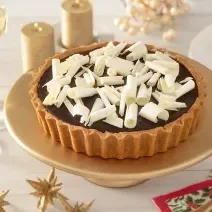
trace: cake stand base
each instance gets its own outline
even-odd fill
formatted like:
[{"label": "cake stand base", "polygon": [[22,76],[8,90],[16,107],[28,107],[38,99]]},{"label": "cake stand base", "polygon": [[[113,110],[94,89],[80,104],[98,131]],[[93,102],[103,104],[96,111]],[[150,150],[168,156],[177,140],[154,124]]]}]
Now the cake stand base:
[{"label": "cake stand base", "polygon": [[84,178],[90,182],[99,186],[111,188],[123,188],[132,187],[143,183],[147,181],[148,180],[128,180],[124,181],[123,179],[123,181],[113,180],[106,180],[91,178]]}]

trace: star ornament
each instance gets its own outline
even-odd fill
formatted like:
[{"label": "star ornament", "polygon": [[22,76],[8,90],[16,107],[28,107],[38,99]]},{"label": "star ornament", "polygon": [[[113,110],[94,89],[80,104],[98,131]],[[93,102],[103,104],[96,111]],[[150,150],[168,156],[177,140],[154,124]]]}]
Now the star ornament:
[{"label": "star ornament", "polygon": [[47,179],[43,179],[38,178],[38,181],[26,180],[36,191],[31,193],[30,194],[38,198],[39,198],[39,200],[37,206],[40,210],[41,212],[45,212],[47,208],[48,204],[49,204],[53,205],[53,201],[54,199],[58,199],[58,196],[62,197],[65,201],[69,199],[59,192],[60,191],[62,187],[62,183],[57,183],[57,176],[55,176],[55,170],[53,167]]},{"label": "star ornament", "polygon": [[9,192],[9,190],[5,191],[4,193],[4,190],[1,194],[0,192],[0,212],[7,212],[2,208],[5,206],[9,205],[9,202],[5,201],[4,199]]}]

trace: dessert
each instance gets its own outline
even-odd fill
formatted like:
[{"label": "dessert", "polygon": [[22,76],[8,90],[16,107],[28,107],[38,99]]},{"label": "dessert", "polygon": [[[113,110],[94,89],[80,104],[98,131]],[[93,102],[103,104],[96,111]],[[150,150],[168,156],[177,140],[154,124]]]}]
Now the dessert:
[{"label": "dessert", "polygon": [[205,97],[205,86],[202,76],[188,60],[183,56],[150,46],[139,42],[132,44],[113,42],[101,43],[75,48],[47,59],[45,63],[36,74],[30,86],[30,96],[39,121],[45,132],[52,140],[60,142],[63,146],[72,148],[76,152],[83,152],[90,156],[99,156],[103,158],[115,158],[119,159],[130,158],[137,158],[143,156],[152,156],[158,152],[165,152],[171,147],[175,147],[182,141],[186,140],[190,134],[194,132],[197,125]]}]

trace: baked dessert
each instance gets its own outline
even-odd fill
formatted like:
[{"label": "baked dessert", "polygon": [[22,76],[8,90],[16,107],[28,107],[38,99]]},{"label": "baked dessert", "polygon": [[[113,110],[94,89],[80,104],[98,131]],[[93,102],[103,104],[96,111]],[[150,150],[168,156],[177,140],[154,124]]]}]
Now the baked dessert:
[{"label": "baked dessert", "polygon": [[39,69],[30,85],[30,96],[40,124],[46,133],[54,141],[60,142],[65,147],[70,147],[76,152],[85,153],[89,156],[99,156],[103,158],[114,158],[118,159],[131,158],[138,158],[142,156],[152,156],[158,152],[166,152],[169,148],[177,146],[181,141],[185,141],[190,134],[194,132],[197,125],[205,97],[205,86],[202,75],[184,56],[138,42],[133,44],[114,42],[105,42],[71,49],[47,59]]}]

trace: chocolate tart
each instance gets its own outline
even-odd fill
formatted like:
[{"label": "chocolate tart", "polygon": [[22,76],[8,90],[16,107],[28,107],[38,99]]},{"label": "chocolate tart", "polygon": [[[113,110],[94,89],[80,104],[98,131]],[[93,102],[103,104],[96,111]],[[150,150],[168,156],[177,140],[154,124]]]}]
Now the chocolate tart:
[{"label": "chocolate tart", "polygon": [[[63,61],[64,60],[71,55],[78,53],[86,56],[89,52],[107,45],[107,41],[103,43],[96,43],[89,46],[83,46],[68,50],[64,53],[58,54],[51,58],[46,59],[45,64],[40,67],[38,72],[35,75],[30,85],[30,92],[31,101],[35,110],[39,123],[48,137],[49,135],[52,141],[59,142],[65,147],[71,148],[76,152],[86,153],[89,156],[98,156],[106,159],[111,158],[121,159],[128,158],[138,158],[142,156],[152,156],[156,153],[161,152],[166,152],[169,148],[178,146],[179,143],[186,140],[190,134],[194,132],[198,123],[200,115],[206,95],[205,92],[205,86],[203,78],[199,70],[196,70],[195,66],[189,63],[186,57],[169,51],[165,49],[160,49],[150,45],[146,45],[149,52],[159,51],[168,54],[169,56],[180,64],[180,80],[186,77],[193,77],[196,87],[193,91],[181,98],[187,105],[188,107],[176,112],[174,111],[170,113],[170,119],[167,121],[160,121],[156,124],[139,117],[137,126],[133,129],[128,129],[124,127],[122,129],[114,127],[103,122],[97,122],[93,125],[88,127],[81,124],[78,117],[73,117],[67,113],[67,109],[65,107],[57,108],[54,106],[45,106],[43,102],[46,92],[43,86],[47,81],[51,79],[51,60],[54,58],[58,58]],[[85,103],[89,108],[92,98],[88,98]]]}]

